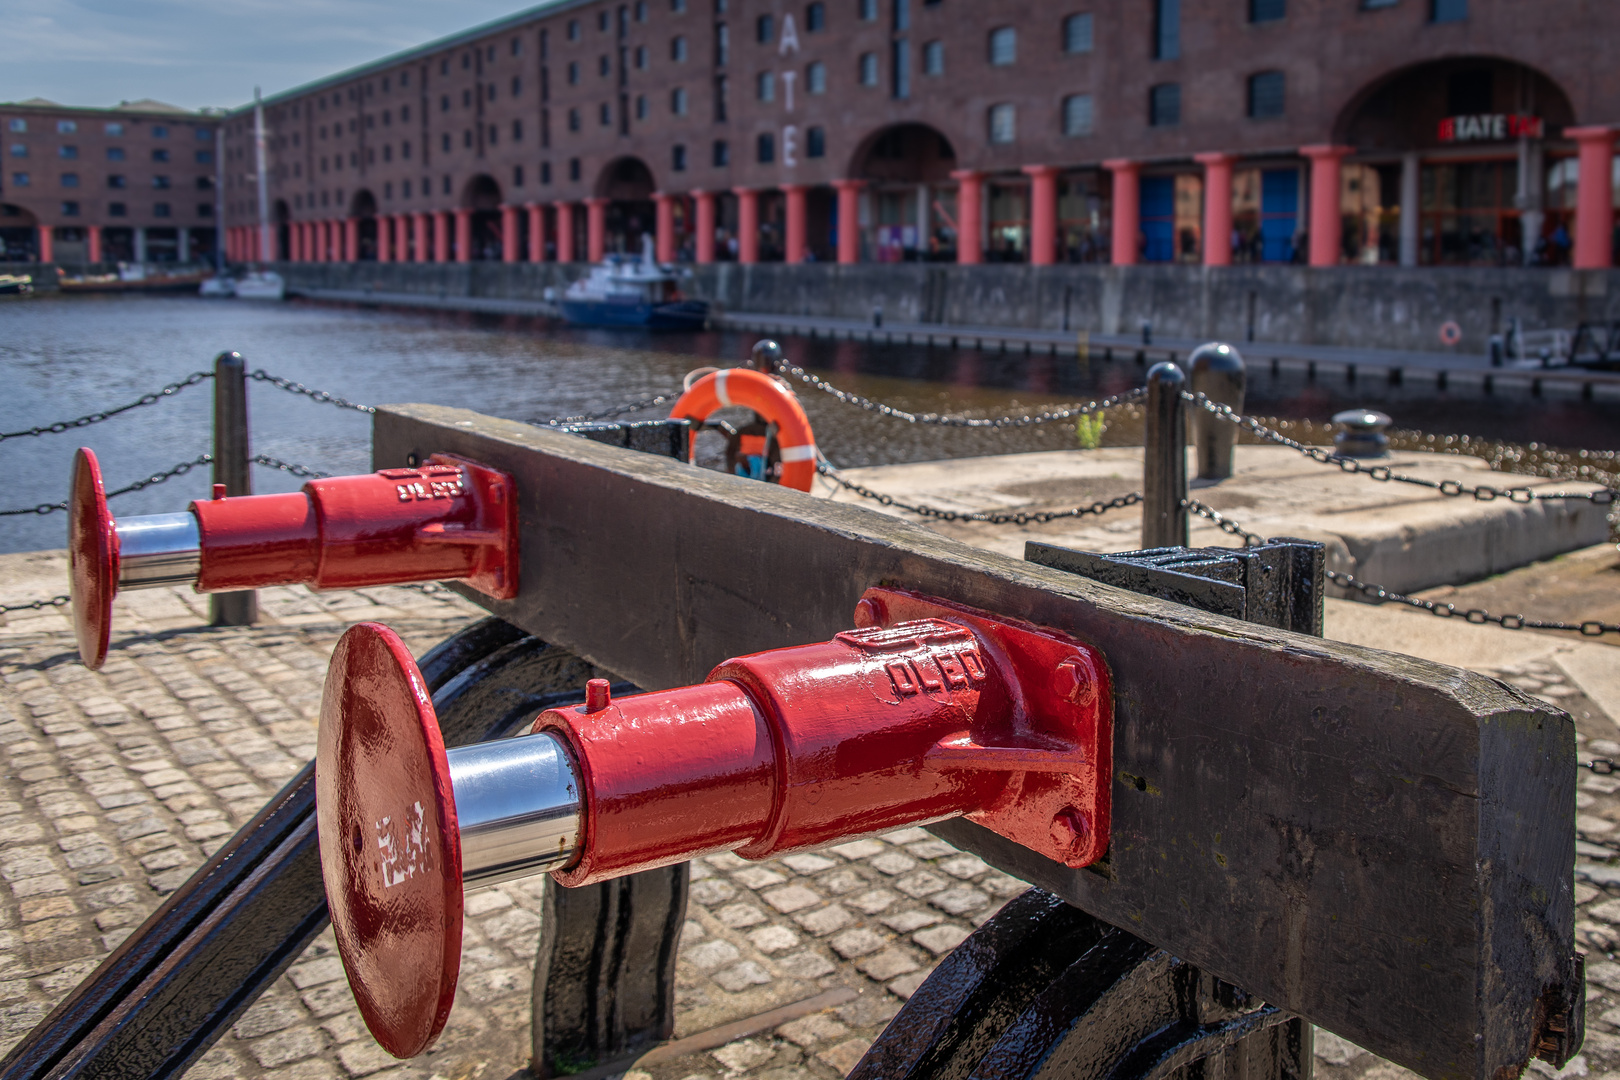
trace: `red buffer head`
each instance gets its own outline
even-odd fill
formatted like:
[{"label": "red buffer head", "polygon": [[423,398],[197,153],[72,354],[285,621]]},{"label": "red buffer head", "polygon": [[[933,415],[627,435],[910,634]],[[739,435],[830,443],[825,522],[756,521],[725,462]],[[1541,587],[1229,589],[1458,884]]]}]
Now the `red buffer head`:
[{"label": "red buffer head", "polygon": [[442,1031],[453,1003],[460,961],[463,902],[461,851],[446,754],[428,690],[409,652],[395,633],[380,624],[360,623],[346,632],[335,650],[323,692],[316,771],[319,846],[332,925],[359,1010],[379,1044],[399,1058],[424,1051]]},{"label": "red buffer head", "polygon": [[69,548],[73,625],[82,661],[92,669],[100,668],[109,647],[113,597],[117,591],[119,543],[114,521],[109,509],[97,458],[89,448],[80,448],[75,454],[69,502]]}]

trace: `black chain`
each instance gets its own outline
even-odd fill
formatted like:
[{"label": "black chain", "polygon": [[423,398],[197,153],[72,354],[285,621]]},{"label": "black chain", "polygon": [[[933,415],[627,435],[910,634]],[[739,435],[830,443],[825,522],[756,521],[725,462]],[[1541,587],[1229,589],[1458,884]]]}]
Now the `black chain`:
[{"label": "black chain", "polygon": [[905,503],[889,495],[877,492],[844,477],[832,466],[824,462],[817,468],[845,489],[865,498],[921,516],[946,521],[969,521],[993,524],[1014,524],[1047,523],[1054,520],[1087,516],[1140,503],[1143,497],[1139,492],[1060,511],[1023,511],[1011,513],[965,512]]},{"label": "black chain", "polygon": [[1353,589],[1371,598],[1393,601],[1421,609],[1443,618],[1459,617],[1472,624],[1495,624],[1511,630],[1527,629],[1542,629],[1578,632],[1585,636],[1596,637],[1611,633],[1620,634],[1620,624],[1611,624],[1596,620],[1573,623],[1532,619],[1518,614],[1494,615],[1483,609],[1460,609],[1451,604],[1440,604],[1390,591],[1378,585],[1362,581],[1349,574],[1329,570],[1325,572],[1328,580],[1347,589]]},{"label": "black chain", "polygon": [[249,378],[265,383],[293,394],[308,397],[315,401],[333,405],[341,409],[346,409],[372,415],[376,411],[374,407],[355,403],[326,391],[316,390],[289,379],[274,376],[261,369],[257,369],[249,374]]},{"label": "black chain", "polygon": [[271,456],[261,454],[254,457],[252,461],[257,464],[281,471],[300,478],[329,478],[332,474],[315,470],[303,465],[285,462]]},{"label": "black chain", "polygon": [[[181,463],[163,472],[157,473],[121,488],[106,492],[107,499],[134,492],[165,482],[169,478],[186,474],[194,468],[209,464],[214,460],[211,454],[203,454],[193,460]],[[67,510],[69,504],[65,501],[51,504],[40,504],[34,507],[0,510],[0,516],[14,516],[32,514],[44,515]]]},{"label": "black chain", "polygon": [[532,420],[528,423],[537,426],[559,426],[571,424],[592,422],[641,411],[659,406],[677,400],[681,395],[677,393],[666,393],[623,404],[598,412],[573,416],[553,418],[545,420]]},{"label": "black chain", "polygon": [[1248,532],[1235,522],[1203,503],[1190,499],[1182,501],[1182,505],[1193,513],[1212,522],[1224,532],[1242,539],[1245,547],[1260,546],[1266,542],[1264,538],[1256,534]]},{"label": "black chain", "polygon": [[1610,775],[1620,772],[1620,764],[1610,759],[1601,758],[1586,762],[1577,762],[1578,767],[1588,769],[1597,775]]},{"label": "black chain", "polygon": [[1347,473],[1358,473],[1380,482],[1393,481],[1425,487],[1449,497],[1469,495],[1482,502],[1507,497],[1511,502],[1527,504],[1539,500],[1583,500],[1599,505],[1613,505],[1617,490],[1610,488],[1584,493],[1539,493],[1523,487],[1502,489],[1485,485],[1471,486],[1455,480],[1435,481],[1394,472],[1388,466],[1370,466],[1357,459],[1334,453],[1322,447],[1304,444],[1237,412],[1227,405],[1215,402],[1202,393],[1183,394],[1186,399],[1218,417],[1239,426],[1268,441],[1286,446],[1322,464],[1335,465]]},{"label": "black chain", "polygon": [[212,372],[199,371],[191,374],[181,381],[164,386],[161,390],[143,395],[135,401],[113,408],[96,412],[67,421],[63,421],[14,432],[0,433],[0,441],[27,436],[38,436],[58,433],[99,423],[133,409],[154,404],[214,376]]},{"label": "black chain", "polygon": [[66,606],[71,603],[71,595],[64,594],[45,600],[38,600],[7,605],[0,605],[0,615],[23,610],[42,610],[48,607],[59,608]]},{"label": "black chain", "polygon": [[841,390],[799,367],[785,362],[777,366],[779,370],[847,404],[910,423],[969,428],[1018,428],[1056,421],[1072,419],[1144,398],[1147,392],[1145,386],[1097,401],[1031,415],[976,418],[931,413],[917,414]]}]

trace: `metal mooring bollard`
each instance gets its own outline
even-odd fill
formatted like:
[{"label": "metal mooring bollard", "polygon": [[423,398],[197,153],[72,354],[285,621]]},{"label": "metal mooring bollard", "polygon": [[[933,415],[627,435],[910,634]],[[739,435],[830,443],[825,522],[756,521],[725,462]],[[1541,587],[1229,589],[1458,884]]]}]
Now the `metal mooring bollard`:
[{"label": "metal mooring bollard", "polygon": [[783,352],[781,346],[773,339],[760,339],[752,348],[748,364],[750,368],[775,375],[783,363]]},{"label": "metal mooring bollard", "polygon": [[1182,395],[1186,382],[1184,374],[1176,364],[1167,362],[1153,365],[1147,376],[1148,393],[1145,418],[1142,547],[1146,549],[1187,545],[1189,537],[1188,492],[1185,409]]},{"label": "metal mooring bollard", "polygon": [[[238,352],[224,352],[216,358],[215,375],[213,463],[213,482],[217,488],[222,485],[226,496],[233,497],[252,495],[251,458],[247,404],[247,384],[244,360]],[[212,594],[210,598],[210,621],[213,626],[242,626],[254,624],[257,616],[256,590]]]},{"label": "metal mooring bollard", "polygon": [[[1246,383],[1245,365],[1237,350],[1226,343],[1213,342],[1197,347],[1188,357],[1191,392],[1204,394],[1212,402],[1225,405],[1239,413],[1243,411]],[[1218,480],[1232,477],[1237,426],[1200,407],[1191,409],[1190,435],[1197,454],[1197,475],[1199,479]]]},{"label": "metal mooring bollard", "polygon": [[1335,436],[1334,443],[1335,453],[1349,458],[1374,458],[1388,456],[1388,438],[1383,432],[1393,422],[1391,417],[1379,411],[1368,409],[1351,409],[1335,414],[1331,420],[1342,428]]}]

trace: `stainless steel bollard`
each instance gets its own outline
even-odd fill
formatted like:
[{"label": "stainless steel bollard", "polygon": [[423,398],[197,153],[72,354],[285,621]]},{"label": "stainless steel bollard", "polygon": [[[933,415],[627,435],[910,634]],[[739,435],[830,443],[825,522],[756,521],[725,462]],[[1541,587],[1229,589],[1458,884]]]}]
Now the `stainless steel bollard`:
[{"label": "stainless steel bollard", "polygon": [[[213,483],[224,486],[226,496],[234,497],[252,494],[247,401],[247,381],[243,358],[237,352],[225,352],[215,359],[213,467]],[[210,598],[210,624],[216,626],[241,626],[254,624],[257,616],[256,591],[244,591],[214,594]]]},{"label": "stainless steel bollard", "polygon": [[[1188,356],[1191,392],[1202,393],[1213,402],[1225,405],[1240,413],[1243,409],[1246,385],[1245,365],[1238,351],[1227,343],[1211,342],[1194,349]],[[1232,477],[1233,458],[1238,429],[1236,425],[1217,417],[1203,408],[1194,405],[1191,409],[1190,434],[1197,456],[1197,475],[1199,479],[1220,480]]]},{"label": "stainless steel bollard", "polygon": [[748,364],[751,368],[771,374],[777,374],[784,361],[782,348],[776,341],[768,338],[757,341],[752,348]]},{"label": "stainless steel bollard", "polygon": [[1144,487],[1142,545],[1144,549],[1187,545],[1189,536],[1188,485],[1185,448],[1186,442],[1185,404],[1181,396],[1186,384],[1185,376],[1177,364],[1165,362],[1154,365],[1148,372],[1144,444]]}]

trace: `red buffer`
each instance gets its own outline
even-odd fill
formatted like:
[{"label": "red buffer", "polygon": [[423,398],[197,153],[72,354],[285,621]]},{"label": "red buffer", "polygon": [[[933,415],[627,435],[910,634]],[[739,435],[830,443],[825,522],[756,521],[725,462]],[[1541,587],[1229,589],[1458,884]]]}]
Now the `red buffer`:
[{"label": "red buffer", "polygon": [[96,456],[82,447],[75,458],[69,507],[70,573],[75,629],[81,657],[91,669],[101,665],[109,643],[112,599],[122,590],[191,582],[199,592],[221,592],[295,583],[328,590],[455,578],[499,600],[516,596],[518,571],[515,487],[509,475],[462,458],[437,454],[421,467],[382,470],[371,474],[310,480],[299,493],[225,497],[217,484],[214,499],[193,501],[186,512],[114,519],[109,512]]},{"label": "red buffer", "polygon": [[399,1057],[419,1053],[436,1038],[454,992],[462,889],[549,869],[563,886],[583,885],[723,850],[756,860],[896,828],[963,816],[1075,869],[1100,859],[1109,845],[1113,699],[1101,653],[1058,632],[900,590],[871,589],[856,608],[854,629],[825,642],[755,654],[722,663],[703,684],[612,700],[606,681],[592,681],[584,705],[543,712],[524,736],[445,751],[417,668],[391,631],[371,623],[351,628],[334,655],[323,701],[317,760],[317,797],[322,863],[337,941],[363,1016],[381,1045]]}]

